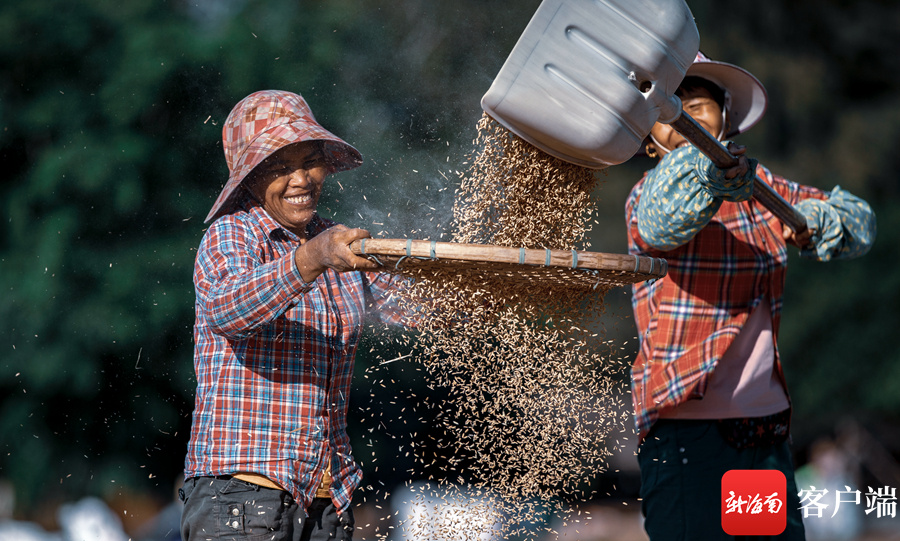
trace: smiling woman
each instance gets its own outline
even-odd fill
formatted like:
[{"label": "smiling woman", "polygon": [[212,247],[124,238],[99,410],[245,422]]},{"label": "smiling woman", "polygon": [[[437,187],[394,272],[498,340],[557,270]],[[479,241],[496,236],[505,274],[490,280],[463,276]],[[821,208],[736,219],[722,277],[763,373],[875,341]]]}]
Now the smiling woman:
[{"label": "smiling woman", "polygon": [[385,323],[397,323],[401,316],[389,300],[394,278],[369,271],[378,265],[350,251],[351,242],[371,236],[365,230],[348,228],[318,216],[316,210],[326,176],[361,165],[360,153],[317,123],[303,97],[287,91],[263,91],[252,94],[237,104],[223,126],[223,144],[230,174],[206,221],[212,221],[198,249],[194,270],[196,304],[194,364],[197,377],[196,401],[185,469],[182,540],[205,539],[212,535],[227,539],[291,538],[348,540],[353,532],[352,496],[361,479],[361,469],[352,456],[347,428],[347,409],[354,362],[365,312],[376,307]]},{"label": "smiling woman", "polygon": [[251,178],[247,179],[244,184],[253,198],[262,205],[265,211],[282,226],[296,234],[300,239],[301,244],[307,240],[306,228],[315,214],[324,181],[329,172],[329,166],[318,141],[308,141],[287,146],[276,152],[257,167]]},{"label": "smiling woman", "polygon": [[[682,108],[706,130],[720,140],[728,130],[728,120],[724,93],[715,84],[698,77],[687,77],[675,94],[682,100]],[[652,128],[649,136],[661,156],[690,143],[669,124],[661,123],[656,123]]]},{"label": "smiling woman", "polygon": [[[778,470],[787,484],[787,516],[779,539],[805,539],[790,445],[792,407],[778,343],[788,261],[788,242],[800,248],[802,257],[824,261],[857,257],[869,251],[876,235],[875,216],[867,202],[838,187],[829,192],[782,178],[744,155],[744,147],[729,147],[739,158],[737,166],[721,170],[695,146],[688,145],[668,127],[656,124],[652,133],[661,160],[634,185],[625,205],[629,254],[667,259],[668,274],[652,284],[636,284],[631,299],[641,345],[632,367],[632,399],[639,438],[638,457],[645,531],[653,541],[690,538],[733,539],[708,513],[721,507],[720,488],[725,473],[732,470]],[[708,131],[722,139],[746,130],[759,121],[767,106],[766,93],[757,79],[741,67],[712,60],[698,53],[680,92],[686,110]],[[807,233],[790,229],[754,196],[758,185],[767,186],[800,212]],[[707,84],[696,85],[696,78],[707,79]],[[726,97],[721,104],[715,94]]]}]

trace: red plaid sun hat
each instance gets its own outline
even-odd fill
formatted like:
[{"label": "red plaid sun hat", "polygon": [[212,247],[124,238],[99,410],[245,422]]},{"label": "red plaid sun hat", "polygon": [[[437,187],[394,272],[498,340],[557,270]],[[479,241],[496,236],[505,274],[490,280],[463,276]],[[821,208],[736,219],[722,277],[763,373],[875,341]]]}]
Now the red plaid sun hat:
[{"label": "red plaid sun hat", "polygon": [[242,100],[232,109],[223,127],[223,147],[230,174],[228,180],[205,220],[209,222],[233,210],[239,185],[255,167],[276,151],[290,144],[316,140],[325,142],[324,150],[337,171],[349,170],[362,164],[362,157],[356,149],[318,124],[305,100],[299,95],[288,91],[267,90],[253,93]]},{"label": "red plaid sun hat", "polygon": [[699,51],[694,61],[687,71],[686,76],[695,76],[709,80],[724,90],[726,94],[726,108],[730,114],[732,130],[726,136],[728,137],[745,132],[761,120],[767,108],[767,93],[762,83],[748,71],[738,66],[724,62],[714,61]]}]

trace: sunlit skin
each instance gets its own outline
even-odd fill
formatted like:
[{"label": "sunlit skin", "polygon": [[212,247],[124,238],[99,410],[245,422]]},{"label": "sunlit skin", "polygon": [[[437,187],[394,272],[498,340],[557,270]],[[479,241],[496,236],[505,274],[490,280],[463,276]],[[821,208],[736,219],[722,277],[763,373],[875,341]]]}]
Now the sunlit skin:
[{"label": "sunlit skin", "polygon": [[[684,93],[681,97],[683,110],[715,137],[727,131],[723,129],[723,122],[728,122],[723,117],[721,108],[707,89],[703,88],[696,88]],[[658,151],[660,159],[668,153],[667,149],[673,150],[691,144],[668,124],[656,123],[651,130],[651,135],[660,145],[650,145]],[[746,147],[731,142],[727,148],[731,153],[739,158],[739,163],[734,167],[728,169],[725,176],[729,179],[744,175],[747,171],[749,165],[745,155]],[[798,236],[789,228],[785,227],[783,233],[784,241],[799,247],[807,247],[810,243],[811,232],[807,231]]]},{"label": "sunlit skin", "polygon": [[300,245],[295,252],[296,265],[304,281],[311,282],[329,267],[340,272],[352,270],[369,270],[378,268],[377,264],[365,258],[355,255],[348,247],[354,240],[371,237],[368,231],[361,229],[351,229],[341,225],[334,226],[310,239],[307,234],[306,227],[314,217],[325,179],[332,170],[316,142],[305,142],[287,146],[275,153],[257,167],[252,178],[247,183],[247,189],[275,221],[299,237]]},{"label": "sunlit skin", "polygon": [[303,239],[306,237],[306,227],[313,218],[325,179],[329,171],[328,166],[317,145],[310,143],[303,143],[288,146],[275,153],[256,168],[254,180],[247,185],[254,197],[274,220]]},{"label": "sunlit skin", "polygon": [[[695,88],[681,96],[682,106],[683,111],[687,113],[716,138],[723,130],[723,124],[722,109],[707,89],[703,88]],[[666,149],[673,150],[682,146],[691,144],[668,124],[656,123],[651,130],[651,134],[654,138],[663,148],[657,148],[661,158],[667,153]],[[744,164],[741,174],[746,171],[746,160],[743,160]],[[735,175],[727,176],[732,179],[739,172],[735,171]],[[743,155],[744,148],[740,146]]]}]

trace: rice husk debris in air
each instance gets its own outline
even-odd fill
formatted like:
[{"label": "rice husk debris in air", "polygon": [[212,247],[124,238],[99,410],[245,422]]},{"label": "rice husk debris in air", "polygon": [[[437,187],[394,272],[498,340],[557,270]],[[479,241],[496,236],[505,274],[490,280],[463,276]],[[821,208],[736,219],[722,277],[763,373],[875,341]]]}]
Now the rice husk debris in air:
[{"label": "rice husk debris in air", "polygon": [[[435,419],[455,447],[438,456],[416,456],[420,464],[440,462],[444,478],[432,477],[446,500],[455,500],[461,491],[479,495],[460,521],[467,527],[441,527],[417,514],[397,517],[406,538],[449,539],[489,539],[528,534],[545,519],[548,507],[564,514],[561,495],[584,494],[592,478],[605,471],[608,458],[615,449],[609,437],[621,430],[628,413],[622,402],[623,362],[597,333],[608,283],[595,287],[578,287],[564,280],[525,280],[515,273],[491,272],[468,264],[385,266],[407,278],[397,295],[416,330],[391,336],[427,374],[430,387],[442,390],[443,400],[433,406]],[[550,156],[511,133],[485,114],[480,121],[472,159],[456,194],[452,238],[454,242],[548,249],[584,249],[595,206],[591,193],[599,183],[596,172]],[[419,492],[412,503],[435,502],[435,487]]]}]

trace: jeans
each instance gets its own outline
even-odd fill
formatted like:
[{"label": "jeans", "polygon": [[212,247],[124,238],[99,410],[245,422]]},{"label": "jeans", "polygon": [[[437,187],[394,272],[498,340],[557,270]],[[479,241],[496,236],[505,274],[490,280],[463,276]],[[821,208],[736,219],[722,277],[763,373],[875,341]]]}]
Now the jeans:
[{"label": "jeans", "polygon": [[725,533],[721,525],[721,480],[726,471],[734,469],[745,470],[764,469],[781,471],[787,479],[787,524],[783,534],[766,539],[801,541],[805,539],[791,453],[787,441],[769,446],[751,447],[740,450],[728,444],[719,431],[716,421],[672,420],[658,420],[639,448],[638,460],[641,472],[641,495],[645,529],[652,541],[731,540],[736,538]]},{"label": "jeans", "polygon": [[224,540],[247,541],[351,541],[354,527],[353,513],[349,508],[339,516],[330,498],[315,498],[307,511],[298,505],[290,494],[284,491],[266,488],[227,476],[189,478],[180,492],[184,505],[181,523],[182,540],[187,541]]}]

